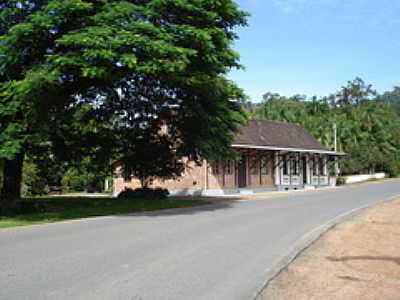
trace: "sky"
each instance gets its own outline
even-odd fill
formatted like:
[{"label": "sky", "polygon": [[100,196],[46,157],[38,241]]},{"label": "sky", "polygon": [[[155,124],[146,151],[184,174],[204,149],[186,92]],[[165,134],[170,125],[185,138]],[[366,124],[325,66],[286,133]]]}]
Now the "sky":
[{"label": "sky", "polygon": [[371,84],[380,93],[391,89],[396,85],[400,85],[400,0],[236,0],[240,7],[251,14],[248,20],[248,26],[236,30],[239,37],[233,48],[241,55],[241,63],[246,70],[233,70],[228,77],[236,82],[254,102],[258,102],[266,92],[274,92],[287,96],[298,94],[322,96],[335,92],[348,81],[358,77]]}]

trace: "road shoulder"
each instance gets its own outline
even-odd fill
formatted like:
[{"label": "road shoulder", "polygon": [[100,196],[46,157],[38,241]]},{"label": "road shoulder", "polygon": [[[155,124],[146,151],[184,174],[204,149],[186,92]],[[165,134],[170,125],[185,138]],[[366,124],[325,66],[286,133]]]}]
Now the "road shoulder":
[{"label": "road shoulder", "polygon": [[400,198],[369,209],[362,214],[333,228],[300,254],[295,260],[267,285],[258,297],[259,300],[272,299],[277,300],[286,299],[397,299],[400,292],[400,257],[398,253],[400,246]]}]

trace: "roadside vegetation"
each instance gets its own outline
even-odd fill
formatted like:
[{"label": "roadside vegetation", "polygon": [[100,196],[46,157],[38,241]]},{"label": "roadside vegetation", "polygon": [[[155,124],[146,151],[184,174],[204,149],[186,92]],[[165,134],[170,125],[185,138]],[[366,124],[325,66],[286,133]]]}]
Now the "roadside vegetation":
[{"label": "roadside vegetation", "polygon": [[242,90],[225,76],[230,70],[241,68],[238,55],[231,47],[237,38],[235,28],[246,25],[247,14],[232,0],[214,1],[157,1],[27,0],[0,1],[0,166],[1,172],[0,211],[14,211],[22,194],[45,194],[53,189],[67,191],[80,190],[93,191],[104,189],[104,179],[111,176],[111,162],[120,161],[125,177],[136,175],[145,187],[153,177],[168,179],[177,177],[185,170],[180,158],[185,157],[198,162],[203,158],[234,156],[230,146],[235,132],[247,119],[238,102],[245,97]]},{"label": "roadside vegetation", "polygon": [[287,97],[272,93],[265,94],[261,103],[248,103],[244,104],[250,118],[266,119],[300,124],[312,134],[329,149],[334,150],[335,140],[334,125],[337,129],[337,150],[347,154],[340,162],[341,171],[342,175],[376,172],[384,172],[391,176],[396,176],[400,174],[400,88],[397,87],[393,90],[380,95],[376,93],[371,85],[367,84],[360,78],[350,81],[337,92],[321,98],[298,95]]},{"label": "roadside vegetation", "polygon": [[209,203],[205,199],[190,198],[180,199],[182,198],[146,199],[136,199],[101,197],[77,197],[55,196],[53,197],[45,197],[25,198],[18,202],[18,205],[14,212],[6,214],[0,215],[0,228],[4,228],[28,225],[46,223],[56,222],[74,219],[91,217],[152,211],[173,208],[197,206]]},{"label": "roadside vegetation", "polygon": [[198,163],[203,159],[237,157],[230,146],[235,133],[250,118],[276,120],[301,124],[329,148],[333,149],[334,142],[333,125],[337,127],[337,149],[348,154],[341,163],[342,174],[382,171],[394,176],[400,174],[400,87],[379,95],[359,78],[350,82],[336,93],[322,98],[300,96],[286,97],[268,92],[261,103],[246,102],[244,92],[226,76],[230,70],[241,68],[239,56],[231,47],[237,38],[235,28],[247,25],[247,15],[233,0],[213,1],[98,1],[29,0],[25,2],[12,0],[0,2],[0,212],[7,213],[17,211],[20,198],[60,193],[81,192],[110,192],[113,163],[118,162],[124,177],[137,177],[145,189],[154,178],[177,179],[184,171],[183,157]]}]

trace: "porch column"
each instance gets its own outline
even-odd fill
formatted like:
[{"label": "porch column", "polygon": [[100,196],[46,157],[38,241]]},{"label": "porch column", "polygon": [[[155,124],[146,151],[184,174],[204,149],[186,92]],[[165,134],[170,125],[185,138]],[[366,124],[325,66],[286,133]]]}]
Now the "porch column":
[{"label": "porch column", "polygon": [[334,157],[334,162],[335,176],[337,177],[339,174],[339,164],[337,156]]},{"label": "porch column", "polygon": [[289,154],[288,168],[289,178],[289,185],[292,186],[292,176],[294,169],[293,171],[294,167],[294,160],[291,154]]},{"label": "porch column", "polygon": [[318,154],[318,161],[317,159],[318,163],[317,165],[318,181],[318,186],[322,185],[321,184],[320,175],[321,177],[320,170],[321,169],[320,166],[322,162],[321,156],[322,155]]},{"label": "porch column", "polygon": [[208,185],[209,187],[208,180],[208,171],[209,169],[208,162],[206,159],[204,162],[204,190],[208,190]]},{"label": "porch column", "polygon": [[277,151],[274,154],[274,177],[275,185],[278,186],[280,185],[280,174],[279,172],[280,168],[279,155]]},{"label": "porch column", "polygon": [[311,160],[310,154],[306,154],[306,167],[305,165],[306,169],[306,184],[311,184],[311,175],[310,162],[310,158]]},{"label": "porch column", "polygon": [[310,154],[309,157],[309,179],[310,179],[309,183],[312,185],[314,185],[313,180],[313,178],[315,175],[313,171],[314,170],[315,158],[315,154]]},{"label": "porch column", "polygon": [[251,155],[248,151],[246,154],[246,188],[251,188],[251,183],[252,185],[251,181],[250,170],[250,165]]},{"label": "porch column", "polygon": [[327,158],[326,154],[323,158],[324,169],[324,173],[327,177],[328,175],[327,160]]}]

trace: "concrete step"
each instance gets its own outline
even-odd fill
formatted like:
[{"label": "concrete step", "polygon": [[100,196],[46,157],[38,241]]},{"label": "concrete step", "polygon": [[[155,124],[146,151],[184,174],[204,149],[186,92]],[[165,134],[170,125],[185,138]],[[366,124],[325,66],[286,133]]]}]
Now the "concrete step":
[{"label": "concrete step", "polygon": [[242,195],[250,195],[254,194],[254,191],[251,189],[242,189],[244,190],[239,190],[239,193]]}]

